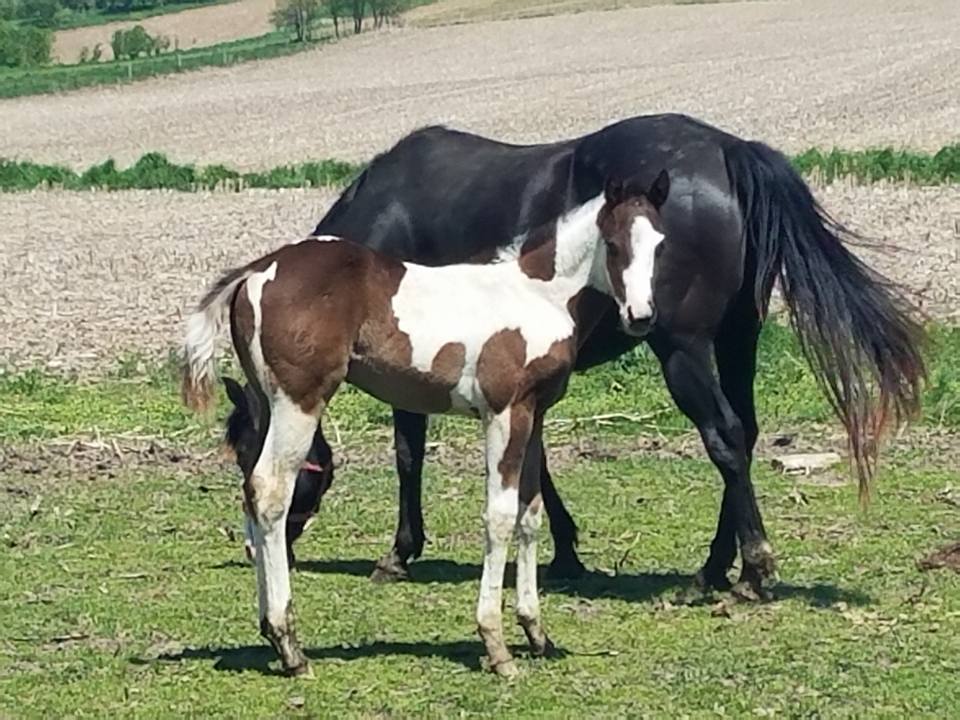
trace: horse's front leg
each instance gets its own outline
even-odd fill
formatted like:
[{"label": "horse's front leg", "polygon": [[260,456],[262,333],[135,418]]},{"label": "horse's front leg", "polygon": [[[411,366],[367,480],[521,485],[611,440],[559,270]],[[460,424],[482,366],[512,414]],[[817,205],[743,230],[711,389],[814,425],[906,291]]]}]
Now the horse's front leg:
[{"label": "horse's front leg", "polygon": [[288,561],[285,526],[298,471],[310,447],[319,414],[305,412],[281,394],[272,404],[270,423],[260,457],[244,487],[247,510],[251,517],[252,532],[255,546],[260,626],[261,635],[269,641],[279,655],[285,672],[291,676],[309,673],[309,666],[296,635]]},{"label": "horse's front leg", "polygon": [[477,610],[478,632],[485,645],[489,668],[502,677],[511,678],[519,673],[504,640],[502,617],[502,602],[503,582],[509,542],[518,524],[519,510],[519,483],[526,447],[529,441],[534,419],[531,404],[515,403],[497,414],[485,417],[486,445],[486,472],[485,546],[483,570]]}]

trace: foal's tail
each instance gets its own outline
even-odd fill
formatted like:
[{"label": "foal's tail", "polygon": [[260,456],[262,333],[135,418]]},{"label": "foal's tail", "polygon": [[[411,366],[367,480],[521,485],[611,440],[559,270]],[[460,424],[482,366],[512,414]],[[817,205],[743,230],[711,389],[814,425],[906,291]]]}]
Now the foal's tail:
[{"label": "foal's tail", "polygon": [[921,385],[926,374],[921,349],[926,333],[912,315],[911,306],[889,280],[865,265],[846,248],[842,239],[856,237],[828,215],[784,155],[761,143],[740,141],[725,147],[727,169],[736,190],[744,221],[745,242],[757,268],[753,286],[760,317],[765,315],[775,280],[779,277],[781,290],[804,353],[830,403],[847,430],[852,460],[858,476],[861,502],[868,500],[870,482],[875,472],[879,439],[891,418],[898,422],[919,412]]},{"label": "foal's tail", "polygon": [[215,355],[215,342],[223,324],[231,300],[238,286],[256,270],[249,265],[231,271],[222,276],[205,295],[194,312],[187,317],[184,350],[184,362],[181,387],[181,393],[184,403],[193,410],[202,412],[212,407],[215,396],[214,389],[216,376]]}]

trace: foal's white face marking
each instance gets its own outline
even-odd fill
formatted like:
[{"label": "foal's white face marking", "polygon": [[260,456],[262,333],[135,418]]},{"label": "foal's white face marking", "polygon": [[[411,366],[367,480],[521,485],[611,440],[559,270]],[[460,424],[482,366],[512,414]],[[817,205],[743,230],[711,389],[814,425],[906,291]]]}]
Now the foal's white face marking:
[{"label": "foal's white face marking", "polygon": [[664,239],[664,235],[656,230],[647,217],[642,215],[634,218],[630,234],[632,255],[631,262],[623,272],[624,300],[620,305],[620,315],[626,327],[637,321],[650,319],[654,314],[653,293],[653,279],[656,249]]}]

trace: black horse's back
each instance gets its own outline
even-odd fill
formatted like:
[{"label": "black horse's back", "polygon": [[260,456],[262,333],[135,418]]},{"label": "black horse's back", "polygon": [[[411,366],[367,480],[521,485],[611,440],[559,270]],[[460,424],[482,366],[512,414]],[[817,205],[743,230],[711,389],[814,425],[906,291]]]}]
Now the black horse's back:
[{"label": "black horse's back", "polygon": [[440,126],[429,126],[404,137],[389,151],[376,157],[335,203],[316,227],[316,234],[335,234],[351,237],[381,252],[406,260],[435,265],[465,261],[509,242],[516,234],[549,220],[566,209],[566,196],[557,190],[567,184],[573,147],[571,142],[524,146],[506,144]]}]

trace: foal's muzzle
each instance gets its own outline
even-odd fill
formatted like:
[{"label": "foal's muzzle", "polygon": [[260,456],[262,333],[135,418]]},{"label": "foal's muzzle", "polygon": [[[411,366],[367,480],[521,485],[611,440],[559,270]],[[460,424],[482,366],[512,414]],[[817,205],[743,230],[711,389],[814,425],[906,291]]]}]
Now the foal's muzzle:
[{"label": "foal's muzzle", "polygon": [[649,316],[642,318],[635,318],[630,307],[626,307],[626,317],[621,316],[622,323],[624,331],[628,334],[635,337],[644,337],[651,331],[657,318],[657,312],[655,306]]}]

